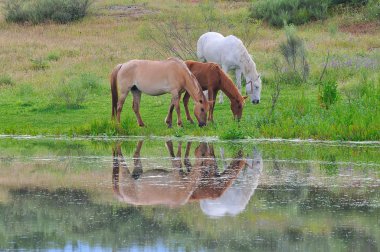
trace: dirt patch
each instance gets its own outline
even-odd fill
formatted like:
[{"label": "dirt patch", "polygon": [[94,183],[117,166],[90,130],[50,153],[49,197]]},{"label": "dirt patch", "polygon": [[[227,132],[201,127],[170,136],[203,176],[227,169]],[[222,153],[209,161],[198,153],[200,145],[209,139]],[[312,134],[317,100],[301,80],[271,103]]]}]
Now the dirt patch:
[{"label": "dirt patch", "polygon": [[104,7],[103,10],[107,10],[101,15],[115,16],[120,17],[135,17],[135,18],[147,15],[158,13],[158,11],[147,9],[146,7],[139,5],[114,5],[112,6]]},{"label": "dirt patch", "polygon": [[375,31],[380,31],[380,23],[378,22],[369,22],[367,23],[362,23],[352,24],[342,25],[339,27],[340,31],[355,34],[371,34],[377,32]]}]

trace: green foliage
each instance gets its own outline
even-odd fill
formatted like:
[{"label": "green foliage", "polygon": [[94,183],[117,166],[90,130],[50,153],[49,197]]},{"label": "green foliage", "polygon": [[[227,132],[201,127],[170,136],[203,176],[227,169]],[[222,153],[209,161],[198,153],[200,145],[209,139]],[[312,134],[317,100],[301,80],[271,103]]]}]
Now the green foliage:
[{"label": "green foliage", "polygon": [[5,5],[5,17],[7,22],[25,23],[26,22],[35,24],[44,22],[51,21],[58,23],[66,23],[81,19],[87,14],[91,1],[89,0],[25,0],[27,1],[19,0],[6,0]]},{"label": "green foliage", "polygon": [[45,69],[49,68],[49,64],[48,63],[45,59],[41,58],[37,58],[29,60],[31,61],[31,67],[32,69],[37,71],[40,70],[47,70]]},{"label": "green foliage", "polygon": [[274,26],[281,27],[285,23],[298,25],[306,23],[310,21],[315,20],[323,19],[327,17],[327,11],[329,4],[329,0],[316,1],[312,0],[260,0],[255,2],[254,2],[250,9],[251,17],[263,20]]},{"label": "green foliage", "polygon": [[245,138],[245,135],[243,131],[239,126],[240,125],[234,125],[233,127],[229,128],[225,131],[224,131],[220,134],[220,138],[226,140],[243,139]]},{"label": "green foliage", "polygon": [[321,80],[319,87],[318,98],[319,104],[323,107],[327,109],[332,105],[338,100],[338,96],[337,81],[334,79],[330,78],[325,80]]},{"label": "green foliage", "polygon": [[378,0],[369,0],[369,2],[366,7],[365,9],[366,17],[367,18],[370,20],[375,20],[380,21],[380,1]]},{"label": "green foliage", "polygon": [[12,79],[9,75],[0,75],[0,87],[3,86],[10,86],[14,85],[14,81]]}]

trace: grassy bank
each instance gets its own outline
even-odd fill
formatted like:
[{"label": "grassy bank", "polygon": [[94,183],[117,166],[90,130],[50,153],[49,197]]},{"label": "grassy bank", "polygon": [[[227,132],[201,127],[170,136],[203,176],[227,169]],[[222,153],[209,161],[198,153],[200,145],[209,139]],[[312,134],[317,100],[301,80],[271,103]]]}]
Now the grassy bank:
[{"label": "grassy bank", "polygon": [[[336,10],[328,19],[299,26],[296,33],[305,41],[310,69],[310,76],[307,81],[297,84],[281,80],[281,90],[274,111],[270,114],[275,85],[279,80],[273,65],[274,60],[281,59],[278,45],[285,40],[285,30],[271,27],[260,22],[244,21],[248,16],[249,2],[218,2],[214,5],[172,1],[96,1],[92,4],[89,15],[82,21],[64,25],[53,24],[25,25],[6,23],[3,16],[0,20],[0,58],[5,64],[0,64],[0,134],[124,135],[176,135],[218,136],[226,139],[252,137],[307,138],[341,140],[380,140],[380,78],[379,23],[365,20],[365,10],[360,8]],[[227,102],[215,105],[215,123],[201,129],[186,122],[183,129],[175,126],[171,129],[166,128],[164,121],[170,100],[170,95],[156,97],[142,96],[141,115],[147,127],[138,128],[131,106],[131,95],[127,99],[122,116],[122,128],[115,127],[111,121],[111,98],[109,90],[108,75],[115,65],[135,58],[146,59],[163,59],[171,55],[151,40],[150,34],[160,34],[158,29],[168,24],[168,20],[177,20],[182,34],[191,19],[188,38],[195,49],[197,37],[210,29],[226,34],[234,34],[244,38],[263,78],[262,100],[259,105],[246,104],[241,122],[234,122]],[[338,100],[327,109],[320,103],[318,80],[321,75],[328,52],[330,56],[323,79],[335,79],[338,86]]]}]

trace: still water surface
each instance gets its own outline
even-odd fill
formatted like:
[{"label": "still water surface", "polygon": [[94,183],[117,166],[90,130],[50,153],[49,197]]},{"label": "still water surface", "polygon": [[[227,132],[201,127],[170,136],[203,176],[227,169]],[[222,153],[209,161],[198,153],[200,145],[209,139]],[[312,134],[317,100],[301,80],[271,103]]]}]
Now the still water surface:
[{"label": "still water surface", "polygon": [[247,142],[202,142],[198,140],[132,139],[114,140],[16,139],[2,137],[0,141],[0,250],[77,251],[310,251],[380,251],[380,144],[303,143],[254,141]]}]

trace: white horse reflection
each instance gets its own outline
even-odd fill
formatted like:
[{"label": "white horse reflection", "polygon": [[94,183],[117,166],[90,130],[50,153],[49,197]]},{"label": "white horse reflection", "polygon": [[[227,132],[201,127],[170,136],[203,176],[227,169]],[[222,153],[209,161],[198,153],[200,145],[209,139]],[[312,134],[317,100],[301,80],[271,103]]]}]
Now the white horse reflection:
[{"label": "white horse reflection", "polygon": [[238,177],[234,182],[232,186],[227,189],[219,198],[213,199],[208,199],[200,200],[200,206],[203,212],[207,215],[211,217],[220,217],[228,215],[231,216],[235,216],[244,211],[249,201],[258,185],[259,181],[263,168],[263,162],[261,154],[255,150],[253,152],[253,158],[246,160],[247,168],[240,173]]}]

